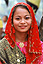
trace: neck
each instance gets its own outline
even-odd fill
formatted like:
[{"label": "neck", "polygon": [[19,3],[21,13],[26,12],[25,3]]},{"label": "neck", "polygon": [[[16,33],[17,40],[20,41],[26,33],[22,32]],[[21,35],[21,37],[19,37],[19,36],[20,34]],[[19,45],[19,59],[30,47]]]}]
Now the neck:
[{"label": "neck", "polygon": [[27,31],[26,33],[16,32],[15,33],[15,38],[16,42],[23,42],[27,41]]}]

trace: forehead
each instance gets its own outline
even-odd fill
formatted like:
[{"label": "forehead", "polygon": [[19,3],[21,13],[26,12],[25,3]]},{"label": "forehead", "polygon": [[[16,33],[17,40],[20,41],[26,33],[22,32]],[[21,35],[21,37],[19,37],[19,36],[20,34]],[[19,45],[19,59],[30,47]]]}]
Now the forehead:
[{"label": "forehead", "polygon": [[29,10],[27,6],[25,5],[17,5],[14,7],[16,10],[17,7],[26,8],[28,10]]},{"label": "forehead", "polygon": [[22,10],[20,9],[28,10],[26,8],[22,7],[17,7],[16,10]]},{"label": "forehead", "polygon": [[19,14],[24,13],[28,13],[29,14],[28,10],[26,8],[22,7],[17,7],[14,13],[18,13],[16,14],[21,13]]},{"label": "forehead", "polygon": [[7,18],[5,15],[3,18]]},{"label": "forehead", "polygon": [[13,10],[14,13],[16,9],[20,7],[20,8],[24,8],[30,13],[29,9],[26,5],[18,4],[20,5],[16,5]]}]

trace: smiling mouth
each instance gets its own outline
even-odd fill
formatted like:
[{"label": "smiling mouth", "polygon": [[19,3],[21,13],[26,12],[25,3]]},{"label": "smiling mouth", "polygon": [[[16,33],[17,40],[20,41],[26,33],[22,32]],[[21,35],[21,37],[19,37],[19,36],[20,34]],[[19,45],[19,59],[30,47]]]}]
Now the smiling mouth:
[{"label": "smiling mouth", "polygon": [[28,26],[18,26],[22,29],[24,29]]}]

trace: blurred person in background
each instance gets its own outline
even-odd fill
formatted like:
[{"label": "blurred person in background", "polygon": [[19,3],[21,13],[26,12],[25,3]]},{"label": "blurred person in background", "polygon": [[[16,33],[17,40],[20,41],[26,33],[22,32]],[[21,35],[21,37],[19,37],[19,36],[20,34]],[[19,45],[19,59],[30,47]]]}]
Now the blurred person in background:
[{"label": "blurred person in background", "polygon": [[0,40],[2,38],[2,34],[3,24],[1,18],[0,19]]},{"label": "blurred person in background", "polygon": [[41,21],[39,26],[39,30],[40,34],[39,34],[41,42],[42,40],[43,42],[43,17],[42,15]]},{"label": "blurred person in background", "polygon": [[5,35],[5,30],[8,18],[7,14],[6,16],[5,14],[2,19],[3,23],[3,30],[2,39]]}]

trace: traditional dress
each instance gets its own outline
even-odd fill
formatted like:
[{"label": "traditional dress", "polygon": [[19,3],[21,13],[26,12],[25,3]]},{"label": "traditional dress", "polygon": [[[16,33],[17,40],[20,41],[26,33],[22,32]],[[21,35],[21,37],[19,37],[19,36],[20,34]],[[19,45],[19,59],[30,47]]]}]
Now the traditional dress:
[{"label": "traditional dress", "polygon": [[[6,30],[5,30],[5,33],[6,33],[5,37],[1,40],[1,42],[0,42],[0,61],[1,61],[1,63],[3,63],[3,64],[38,64],[39,63],[39,61],[43,60],[43,59],[41,59],[40,57],[42,56],[42,47],[41,47],[41,42],[40,43],[39,32],[38,32],[38,27],[37,24],[33,10],[32,9],[31,6],[25,3],[22,2],[21,3],[17,3],[16,5],[14,5],[14,7],[12,8],[7,22],[7,21]],[[28,41],[27,42],[24,42],[22,43],[20,42],[19,43],[15,41],[15,30],[14,27],[12,26],[12,13],[15,6],[21,4],[21,5],[24,5],[27,6],[28,9],[29,9],[32,19],[32,24],[31,24],[31,27],[30,30],[28,30]],[[41,64],[41,62],[40,63]],[[40,59],[39,58],[40,58]]]}]

